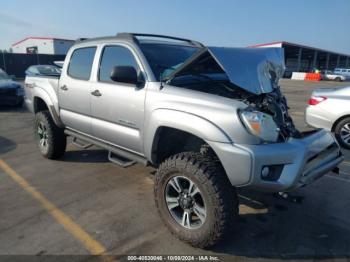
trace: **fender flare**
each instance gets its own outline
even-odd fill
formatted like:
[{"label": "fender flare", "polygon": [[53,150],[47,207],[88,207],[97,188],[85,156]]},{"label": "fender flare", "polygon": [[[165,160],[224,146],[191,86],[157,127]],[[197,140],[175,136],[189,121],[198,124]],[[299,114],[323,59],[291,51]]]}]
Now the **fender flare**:
[{"label": "fender flare", "polygon": [[[36,88],[33,94],[33,106],[34,108],[34,103],[37,98],[41,99],[44,101],[48,108],[52,118],[55,124],[60,127],[63,128],[64,126],[59,116],[58,111],[55,107],[55,106],[50,96],[44,89],[40,88]],[[35,112],[35,107],[34,109],[34,114]]]},{"label": "fender flare", "polygon": [[146,126],[144,136],[144,150],[146,158],[153,161],[152,154],[155,140],[157,136],[158,130],[163,127],[167,127],[172,128],[186,132],[198,137],[205,141],[209,141],[227,143],[232,143],[231,139],[227,135],[223,130],[210,121],[200,116],[196,115],[186,112],[169,109],[158,109],[153,111],[145,126]]}]

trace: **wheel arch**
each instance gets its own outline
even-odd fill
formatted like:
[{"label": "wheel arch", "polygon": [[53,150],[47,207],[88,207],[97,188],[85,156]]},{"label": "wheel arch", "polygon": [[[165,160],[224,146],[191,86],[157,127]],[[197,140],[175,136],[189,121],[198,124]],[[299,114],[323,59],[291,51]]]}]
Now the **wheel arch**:
[{"label": "wheel arch", "polygon": [[49,110],[51,116],[55,124],[60,127],[64,127],[64,126],[59,117],[59,115],[53,104],[50,99],[49,95],[44,92],[40,92],[40,94],[37,94],[33,96],[33,107],[34,113],[36,113],[45,110]]},{"label": "wheel arch", "polygon": [[209,121],[198,116],[184,112],[165,109],[163,110],[157,110],[153,113],[148,125],[147,131],[144,138],[145,144],[145,154],[150,161],[154,164],[158,164],[171,153],[172,154],[179,153],[181,149],[187,151],[198,151],[199,146],[202,145],[207,144],[206,141],[213,141],[227,143],[231,142],[230,138],[218,127]]},{"label": "wheel arch", "polygon": [[341,121],[346,118],[350,118],[350,114],[345,114],[347,115],[344,115],[340,117],[335,121],[334,122],[332,126],[331,131],[334,132],[336,127],[340,121]]}]

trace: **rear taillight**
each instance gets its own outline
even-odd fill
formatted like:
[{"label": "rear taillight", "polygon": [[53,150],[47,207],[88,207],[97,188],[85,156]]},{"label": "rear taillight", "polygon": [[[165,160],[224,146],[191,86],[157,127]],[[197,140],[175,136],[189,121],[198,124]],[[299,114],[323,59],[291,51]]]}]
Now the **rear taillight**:
[{"label": "rear taillight", "polygon": [[311,105],[316,105],[326,100],[327,98],[328,97],[320,96],[313,96],[308,100],[308,104]]}]

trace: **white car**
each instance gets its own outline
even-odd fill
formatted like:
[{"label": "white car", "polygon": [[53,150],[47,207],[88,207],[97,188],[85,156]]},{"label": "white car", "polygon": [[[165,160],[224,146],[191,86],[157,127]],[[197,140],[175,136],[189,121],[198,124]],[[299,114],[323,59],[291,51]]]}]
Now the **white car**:
[{"label": "white car", "polygon": [[323,70],[325,71],[321,71],[321,76],[322,80],[332,80],[340,82],[341,81],[345,81],[346,79],[347,78],[343,75],[337,74],[329,70]]},{"label": "white car", "polygon": [[350,79],[350,69],[348,68],[335,68],[334,71],[335,74],[343,76],[348,80]]},{"label": "white car", "polygon": [[350,149],[350,86],[346,87],[323,89],[315,90],[312,94],[311,98],[309,99],[308,106],[306,109],[306,122],[310,125],[314,127],[321,128],[334,132],[335,136],[338,140],[339,144],[345,148]]}]

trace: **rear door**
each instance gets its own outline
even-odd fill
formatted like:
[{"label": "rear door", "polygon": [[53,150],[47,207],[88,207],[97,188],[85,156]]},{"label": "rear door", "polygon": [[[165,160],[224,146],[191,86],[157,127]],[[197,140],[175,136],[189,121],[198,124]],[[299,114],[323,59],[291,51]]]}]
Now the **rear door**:
[{"label": "rear door", "polygon": [[90,46],[88,47],[78,48],[72,51],[70,58],[69,63],[63,71],[60,79],[58,92],[59,96],[60,116],[62,121],[67,127],[83,133],[91,135],[92,134],[91,121],[91,111],[90,107],[91,89],[91,76],[92,68],[96,51],[96,46]]},{"label": "rear door", "polygon": [[98,96],[91,95],[92,124],[92,128],[94,136],[105,141],[118,146],[138,153],[142,153],[142,131],[144,116],[145,87],[125,83],[113,82],[110,78],[111,69],[115,66],[133,66],[142,78],[144,76],[141,69],[141,64],[137,57],[135,52],[127,46],[114,44],[110,45],[101,46],[101,56],[100,56],[96,80],[92,87],[92,93],[97,92]]}]

